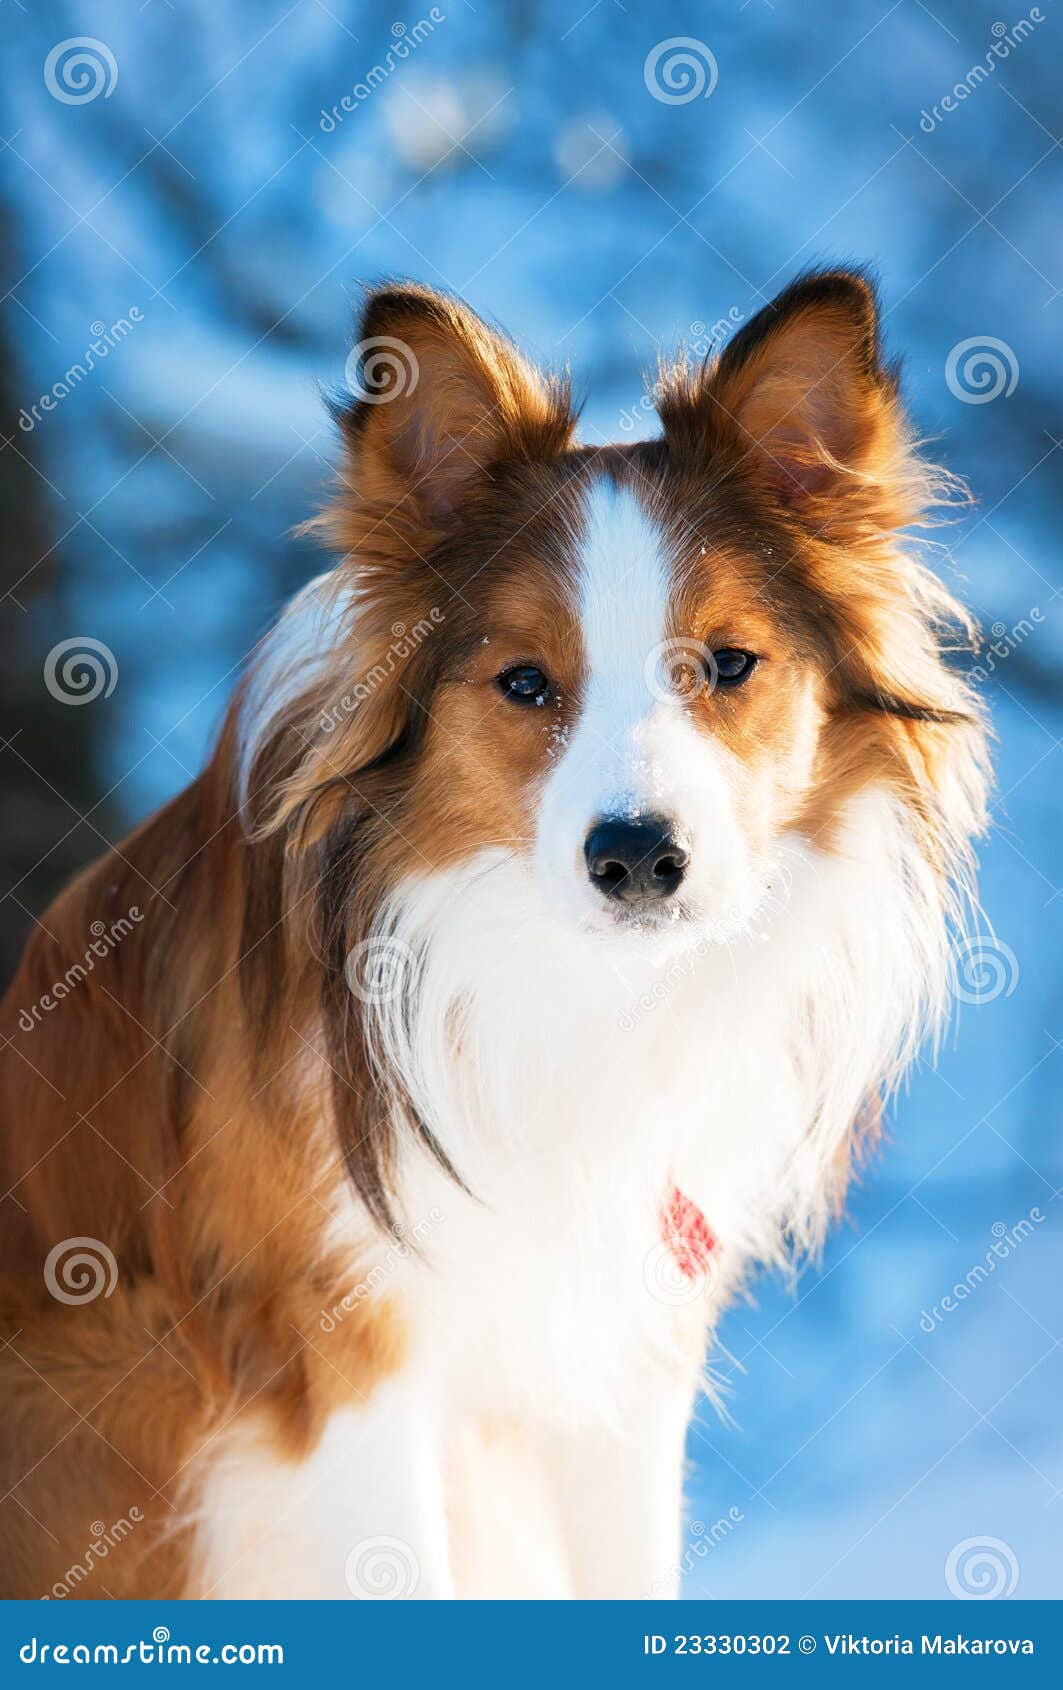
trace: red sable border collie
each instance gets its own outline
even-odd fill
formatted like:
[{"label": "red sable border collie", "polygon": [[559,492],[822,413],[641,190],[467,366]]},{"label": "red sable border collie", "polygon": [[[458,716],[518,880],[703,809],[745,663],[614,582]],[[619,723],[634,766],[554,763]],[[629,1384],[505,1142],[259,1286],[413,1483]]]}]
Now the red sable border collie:
[{"label": "red sable border collie", "polygon": [[[942,655],[970,625],[901,534],[942,499],[943,478],[918,458],[880,342],[874,292],[859,273],[806,274],[748,323],[713,363],[667,367],[655,388],[661,438],[600,448],[576,444],[570,394],[458,301],[410,284],[371,294],[360,329],[361,393],[337,408],[346,455],[333,501],[316,523],[340,561],[301,592],[256,654],[204,774],[67,890],[41,921],[6,1001],[3,1100],[2,1594],[26,1597],[649,1596],[679,1582],[684,1437],[711,1329],[752,1268],[814,1253],[842,1199],[856,1147],[947,998],[951,948],[984,811],[986,734],[976,700]],[[91,971],[81,966],[96,922],[119,935]]]}]

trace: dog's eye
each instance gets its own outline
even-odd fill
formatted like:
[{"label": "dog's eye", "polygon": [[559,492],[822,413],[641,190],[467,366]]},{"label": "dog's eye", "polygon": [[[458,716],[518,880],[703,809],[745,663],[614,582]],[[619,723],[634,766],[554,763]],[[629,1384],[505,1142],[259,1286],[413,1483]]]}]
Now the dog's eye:
[{"label": "dog's eye", "polygon": [[717,650],[712,654],[716,675],[716,684],[724,688],[738,686],[748,679],[756,665],[757,659],[753,653],[739,648],[728,647]]},{"label": "dog's eye", "polygon": [[517,665],[501,673],[497,678],[499,686],[507,696],[521,703],[545,704],[550,695],[551,687],[549,679],[543,671],[534,665]]}]

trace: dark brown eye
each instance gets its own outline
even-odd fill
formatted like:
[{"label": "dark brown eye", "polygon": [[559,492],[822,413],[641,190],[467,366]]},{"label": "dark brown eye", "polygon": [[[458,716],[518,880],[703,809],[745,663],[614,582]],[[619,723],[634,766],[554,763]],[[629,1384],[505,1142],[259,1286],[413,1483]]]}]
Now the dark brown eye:
[{"label": "dark brown eye", "polygon": [[757,662],[755,654],[740,648],[726,647],[712,653],[712,666],[715,671],[715,684],[723,688],[734,687],[742,684],[752,674]]},{"label": "dark brown eye", "polygon": [[551,688],[549,679],[543,671],[534,665],[517,665],[501,673],[497,678],[498,684],[505,695],[519,703],[530,703],[541,706],[545,704],[550,696]]}]

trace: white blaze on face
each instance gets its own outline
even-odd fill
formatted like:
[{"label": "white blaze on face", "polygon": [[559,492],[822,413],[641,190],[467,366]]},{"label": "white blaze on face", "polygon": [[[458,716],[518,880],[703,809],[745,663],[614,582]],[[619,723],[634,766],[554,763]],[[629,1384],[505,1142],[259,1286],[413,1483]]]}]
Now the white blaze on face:
[{"label": "white blaze on face", "polygon": [[665,679],[679,641],[670,638],[668,612],[673,583],[664,533],[631,490],[604,478],[593,483],[588,494],[579,553],[578,594],[586,676],[582,709],[564,752],[543,788],[535,863],[553,900],[582,925],[612,927],[620,913],[589,881],[583,848],[590,829],[605,818],[635,820],[655,817],[669,823],[688,846],[691,860],[680,892],[654,909],[658,920],[735,924],[751,914],[760,895],[735,813],[734,796],[743,774],[738,761],[693,724],[679,688],[669,689]]}]

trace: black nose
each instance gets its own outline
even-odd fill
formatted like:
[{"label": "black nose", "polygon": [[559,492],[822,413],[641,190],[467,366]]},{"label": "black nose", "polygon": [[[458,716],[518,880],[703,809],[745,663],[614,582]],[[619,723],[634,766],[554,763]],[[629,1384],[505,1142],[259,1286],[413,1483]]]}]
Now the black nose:
[{"label": "black nose", "polygon": [[607,818],[594,826],[585,841],[585,856],[591,881],[604,895],[631,904],[661,900],[671,896],[682,882],[689,860],[689,854],[670,823],[659,817],[650,816],[637,820]]}]

